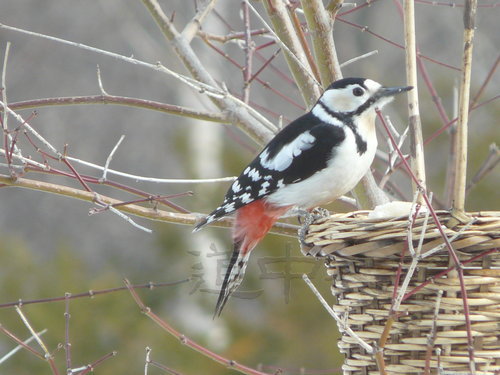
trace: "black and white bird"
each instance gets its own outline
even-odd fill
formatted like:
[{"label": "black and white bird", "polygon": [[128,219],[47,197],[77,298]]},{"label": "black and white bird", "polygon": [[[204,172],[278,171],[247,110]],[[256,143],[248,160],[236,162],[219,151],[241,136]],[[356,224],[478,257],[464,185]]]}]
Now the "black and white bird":
[{"label": "black and white bird", "polygon": [[332,201],[351,190],[367,172],[374,158],[377,146],[375,123],[376,111],[392,100],[395,95],[412,89],[412,87],[384,87],[371,79],[359,78],[345,78],[332,83],[309,112],[293,121],[276,135],[244,170],[228,190],[222,204],[197,224],[194,231],[231,213],[236,213],[233,229],[234,249],[217,302],[215,314],[219,315],[232,292],[236,290],[242,281],[251,251],[280,217],[293,207],[307,210]]}]

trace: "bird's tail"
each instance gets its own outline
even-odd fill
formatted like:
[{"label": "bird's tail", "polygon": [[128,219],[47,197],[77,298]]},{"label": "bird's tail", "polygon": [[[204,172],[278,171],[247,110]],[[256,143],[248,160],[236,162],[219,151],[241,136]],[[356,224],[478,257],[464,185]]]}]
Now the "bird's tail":
[{"label": "bird's tail", "polygon": [[242,281],[244,276],[250,254],[248,250],[244,255],[241,248],[242,242],[235,242],[233,251],[229,265],[225,275],[224,280],[219,295],[216,306],[214,317],[219,317],[230,295],[238,288]]},{"label": "bird's tail", "polygon": [[238,209],[236,215],[233,234],[233,253],[227,270],[224,279],[217,303],[214,317],[219,316],[230,295],[235,291],[242,282],[250,254],[253,249],[261,239],[265,236],[272,226],[290,207],[271,207],[262,200],[258,200]]}]

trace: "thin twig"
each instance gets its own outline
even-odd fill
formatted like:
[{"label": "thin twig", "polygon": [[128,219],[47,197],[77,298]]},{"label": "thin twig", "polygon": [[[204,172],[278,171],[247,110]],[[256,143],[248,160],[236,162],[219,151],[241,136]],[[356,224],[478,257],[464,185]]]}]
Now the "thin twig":
[{"label": "thin twig", "polygon": [[[421,192],[415,192],[415,196],[411,211],[408,220],[408,227],[407,231],[408,235],[408,248],[412,256],[412,261],[406,273],[405,278],[391,307],[391,312],[396,313],[399,311],[400,305],[407,290],[414,273],[418,265],[420,258],[421,247],[417,247],[416,251],[414,250],[412,234],[413,236],[413,228],[418,212],[417,207],[419,207],[418,198]],[[422,243],[426,233],[428,213],[431,209],[427,209],[426,212],[427,216],[423,223],[420,235],[420,239]]]},{"label": "thin twig", "polygon": [[109,165],[112,159],[114,154],[117,150],[120,145],[124,139],[125,137],[125,135],[121,135],[119,139],[110,153],[107,158],[105,163],[103,171],[102,176],[99,181],[102,182],[106,181]]},{"label": "thin twig", "polygon": [[274,31],[267,23],[254,7],[246,0],[244,0],[248,3],[249,7],[275,38],[285,52],[285,58],[306,105],[310,107],[316,102],[320,95],[319,89],[321,86],[314,76],[312,72],[298,37],[294,32],[294,28],[287,11],[285,3],[280,0],[267,0],[263,2],[269,17],[274,27]]},{"label": "thin twig", "polygon": [[47,98],[43,98],[12,103],[8,106],[13,110],[36,108],[48,106],[82,105],[89,104],[110,104],[127,106],[147,109],[194,119],[219,123],[230,123],[230,119],[224,113],[216,112],[211,112],[184,107],[175,105],[137,98],[128,97],[105,94],[106,95],[82,96]]},{"label": "thin twig", "polygon": [[431,358],[437,334],[437,322],[439,313],[440,305],[443,294],[443,290],[438,290],[435,302],[435,306],[431,330],[427,337],[427,349],[425,358],[425,362],[424,375],[430,375]]},{"label": "thin twig", "polygon": [[[4,308],[8,308],[16,306],[23,306],[33,304],[47,303],[58,302],[82,298],[88,297],[89,298],[94,298],[95,296],[122,291],[126,291],[129,289],[125,286],[99,290],[90,290],[86,292],[67,295],[62,296],[45,298],[41,299],[31,300],[24,300],[20,299],[14,302],[4,303],[0,304],[0,309]],[[133,289],[147,289],[151,290],[158,288],[169,286],[173,286],[188,282],[191,280],[189,279],[184,279],[179,281],[169,282],[163,282],[159,283],[149,282],[145,284],[141,284],[133,285]]]},{"label": "thin twig", "polygon": [[[1,324],[0,325],[0,329],[3,333],[14,341],[21,347],[25,349],[33,354],[40,359],[44,360],[45,359],[44,355],[38,352],[26,343],[25,342],[21,340]],[[35,335],[30,336],[33,340],[35,339]],[[44,332],[44,330],[43,330],[39,332]]]},{"label": "thin twig", "polygon": [[[20,350],[29,346],[27,345],[35,339],[34,335],[29,337],[29,338],[23,341],[22,340],[23,345],[18,345],[13,349],[0,358],[0,365],[5,362]],[[41,336],[47,332],[47,329],[43,329],[42,331],[38,332],[37,333],[38,336]],[[0,326],[0,328],[4,328],[1,325]]]},{"label": "thin twig", "polygon": [[489,148],[489,152],[486,158],[476,173],[471,179],[466,188],[466,194],[468,194],[480,181],[482,179],[492,171],[493,171],[496,166],[500,163],[500,150],[497,145],[493,143]]},{"label": "thin twig", "polygon": [[100,88],[101,95],[106,96],[109,94],[105,91],[103,84],[101,76],[101,73],[99,65],[97,65],[97,70],[96,70],[98,82],[99,90]]},{"label": "thin twig", "polygon": [[17,306],[16,304],[15,309],[18,314],[23,322],[37,342],[44,352],[45,354],[44,358],[49,364],[54,375],[58,375],[59,373],[55,364],[54,359],[52,355],[48,350],[46,346],[40,337],[37,333],[33,328],[24,314],[18,304]]},{"label": "thin twig", "polygon": [[71,348],[69,329],[70,325],[70,317],[69,307],[70,303],[71,293],[65,293],[65,311],[64,315],[65,321],[65,342],[64,347],[66,354],[66,373],[71,375],[72,371]]},{"label": "thin twig", "polygon": [[[203,74],[205,78],[210,77],[209,84],[172,71],[160,63],[152,64],[140,60],[75,42],[10,26],[0,23],[0,29],[4,29],[17,32],[28,35],[49,40],[96,53],[167,74],[193,88],[206,94],[224,109],[227,113],[229,121],[239,126],[250,136],[262,143],[269,141],[274,133],[268,130],[274,125],[264,118],[256,111],[227,92],[221,90],[205,69],[190,47],[185,44],[182,40],[176,39],[178,49],[182,49],[183,56],[190,59],[189,61],[194,68],[198,69],[197,73]],[[143,2],[154,5],[152,9],[148,7],[152,12],[161,11],[160,13],[154,13],[156,21],[167,23],[171,27],[168,17],[162,12],[155,0],[143,0]],[[174,29],[176,33],[175,36],[181,35]],[[199,77],[196,73],[194,77]]]},{"label": "thin twig", "polygon": [[107,209],[108,210],[121,218],[136,228],[150,234],[154,232],[150,229],[141,225],[137,223],[129,216],[125,214],[117,209],[112,205],[106,204],[101,202],[99,198],[100,197],[97,193],[96,196],[96,203],[103,208]]},{"label": "thin twig", "polygon": [[[341,17],[346,13],[342,13],[342,14],[336,17],[336,21],[342,22],[358,29],[362,32],[365,32],[393,46],[403,50],[405,49],[405,46],[386,38],[381,35],[370,30],[368,26],[363,26],[347,20]],[[428,56],[420,54],[419,56],[424,59],[431,62],[455,71],[460,71],[460,68],[434,59]],[[373,3],[376,0],[372,0],[364,4],[365,5]]]},{"label": "thin twig", "polygon": [[[11,43],[7,41],[6,45],[2,69],[1,80],[1,85],[0,89],[2,93],[2,100],[5,105],[7,105],[6,88],[6,78],[7,64],[10,48]],[[7,133],[8,127],[8,115],[5,111],[3,114],[2,123],[2,130],[4,131],[4,135],[8,134]],[[7,144],[3,145],[7,148]]]},{"label": "thin twig", "polygon": [[[200,30],[198,30],[197,34],[200,38],[204,39],[213,40],[222,43],[226,43],[230,41],[234,41],[236,39],[243,39],[245,36],[245,32],[231,32],[227,35],[215,35],[215,34]],[[256,36],[266,34],[268,33],[268,30],[264,28],[260,28],[262,29],[250,30],[250,36]]]},{"label": "thin twig", "polygon": [[248,3],[243,1],[242,3],[243,11],[243,17],[245,29],[244,36],[245,45],[244,49],[245,55],[245,63],[243,71],[243,101],[248,104],[250,96],[250,85],[252,77],[252,66],[254,46],[251,36],[250,17]]},{"label": "thin twig", "polygon": [[233,368],[244,374],[253,375],[270,375],[240,364],[233,360],[229,360],[213,352],[182,334],[157,315],[148,307],[143,302],[128,280],[124,280],[125,283],[132,297],[143,313],[165,331],[180,341],[184,345],[211,359],[216,362],[228,367]]},{"label": "thin twig", "polygon": [[[9,186],[14,186],[38,191],[42,191],[86,201],[93,202],[95,197],[94,193],[61,185],[23,178],[16,178],[15,180],[8,176],[0,174],[0,183]],[[156,221],[168,222],[186,225],[194,225],[199,219],[201,215],[192,213],[192,214],[175,213],[157,209],[152,209],[136,205],[127,205],[125,206],[120,206],[120,211],[136,216],[145,218]],[[278,233],[289,236],[296,237],[297,226],[284,223],[276,223],[271,233]],[[231,227],[233,222],[233,218],[224,218],[211,225],[219,227]],[[100,201],[110,205],[114,205],[123,203],[116,199],[99,194]]]},{"label": "thin twig", "polygon": [[149,364],[151,361],[150,357],[151,353],[151,349],[148,347],[146,347],[146,356],[145,360],[144,375],[148,375],[148,368]]},{"label": "thin twig", "polygon": [[316,62],[314,58],[305,35],[305,33],[297,14],[301,10],[297,8],[298,4],[296,3],[288,3],[287,6],[288,10],[288,14],[292,22],[294,29],[294,34],[296,34],[300,42],[303,51],[310,67],[311,67],[311,71],[317,81],[321,84],[321,80]]},{"label": "thin twig", "polygon": [[97,366],[106,360],[111,358],[117,355],[117,351],[113,351],[101,357],[95,361],[88,365],[80,369],[74,369],[75,372],[82,370],[84,370],[77,375],[85,375],[91,372],[94,372],[95,367]]},{"label": "thin twig", "polygon": [[[237,178],[235,176],[207,179],[166,179],[142,176],[127,173],[110,169],[107,170],[108,174],[114,174],[114,175],[130,179],[134,181],[151,182],[162,184],[203,184],[208,183],[231,182]],[[16,155],[12,155],[14,159],[21,161],[25,163],[47,171],[51,169],[47,165],[40,163],[28,158]],[[69,156],[65,158],[71,161],[100,171],[104,171],[104,167],[99,165]],[[0,148],[0,155],[5,155],[5,150]]]},{"label": "thin twig", "polygon": [[[243,102],[232,95],[226,90],[220,88],[216,81],[206,69],[192,48],[176,29],[171,20],[167,17],[157,0],[142,0],[142,1],[159,27],[165,37],[171,44],[178,57],[195,79],[189,79],[188,82],[198,82],[199,87],[207,86],[212,92],[207,91],[208,96],[216,106],[221,109],[227,111],[233,123],[238,126],[251,137],[260,143],[267,143],[272,137],[274,133],[271,130],[274,126],[258,112]],[[168,69],[169,73],[173,72]]]},{"label": "thin twig", "polygon": [[372,56],[376,54],[378,54],[378,50],[373,50],[373,51],[366,53],[356,57],[350,59],[340,64],[340,68],[343,68],[349,65],[358,61]]},{"label": "thin twig", "polygon": [[[433,208],[424,188],[420,184],[420,182],[413,173],[409,165],[403,156],[401,151],[397,146],[396,142],[389,130],[387,125],[384,120],[379,111],[378,110],[379,117],[393,145],[398,152],[403,163],[415,184],[422,190],[422,197],[424,200],[426,205],[429,210],[438,231],[446,246],[447,251],[450,256],[453,263],[453,268],[457,270],[462,298],[468,344],[470,362],[474,362],[473,343],[472,331],[467,294],[463,273],[463,264],[458,257],[445,232],[434,209]],[[474,372],[474,364],[471,364],[471,371]]]},{"label": "thin twig", "polygon": [[375,349],[367,343],[360,337],[347,325],[345,321],[338,316],[336,312],[332,309],[319,292],[306,274],[303,274],[302,278],[306,283],[317,298],[330,315],[334,318],[337,323],[340,330],[346,333],[351,337],[358,342],[360,346],[370,354],[375,354]]},{"label": "thin twig", "polygon": [[25,120],[18,114],[12,110],[2,101],[0,103],[6,113],[11,115],[30,133],[36,138],[49,150],[58,158],[62,158],[63,155],[43,137],[33,128],[29,124],[26,120]]},{"label": "thin twig", "polygon": [[473,98],[470,104],[470,107],[474,107],[483,93],[489,83],[490,83],[493,76],[500,63],[500,54],[495,61],[492,67],[489,71],[488,74],[476,94]]}]

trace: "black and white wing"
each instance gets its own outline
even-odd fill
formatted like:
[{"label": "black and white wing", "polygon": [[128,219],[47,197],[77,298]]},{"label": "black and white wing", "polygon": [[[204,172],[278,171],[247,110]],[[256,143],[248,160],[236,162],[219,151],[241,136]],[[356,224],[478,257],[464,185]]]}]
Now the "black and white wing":
[{"label": "black and white wing", "polygon": [[242,173],[229,189],[222,204],[195,226],[195,231],[207,224],[217,220],[233,212],[241,207],[263,198],[290,184],[300,182],[327,167],[328,160],[332,157],[335,147],[345,139],[345,133],[342,127],[322,122],[319,118],[309,112],[291,123],[280,131],[268,144],[256,158],[246,167]]}]

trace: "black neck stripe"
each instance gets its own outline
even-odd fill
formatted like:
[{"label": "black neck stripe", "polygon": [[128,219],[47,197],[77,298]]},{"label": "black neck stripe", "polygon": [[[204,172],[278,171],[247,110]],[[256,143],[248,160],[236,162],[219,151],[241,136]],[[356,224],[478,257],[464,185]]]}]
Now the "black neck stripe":
[{"label": "black neck stripe", "polygon": [[[367,149],[367,144],[365,140],[363,140],[359,133],[357,128],[354,124],[353,117],[363,112],[367,108],[371,105],[370,100],[366,102],[360,107],[356,111],[350,112],[337,112],[333,111],[329,108],[320,100],[318,103],[325,111],[329,115],[334,118],[338,120],[344,125],[350,128],[354,135],[357,147],[357,151],[360,156],[365,153]],[[366,107],[363,109],[361,108]]]}]

